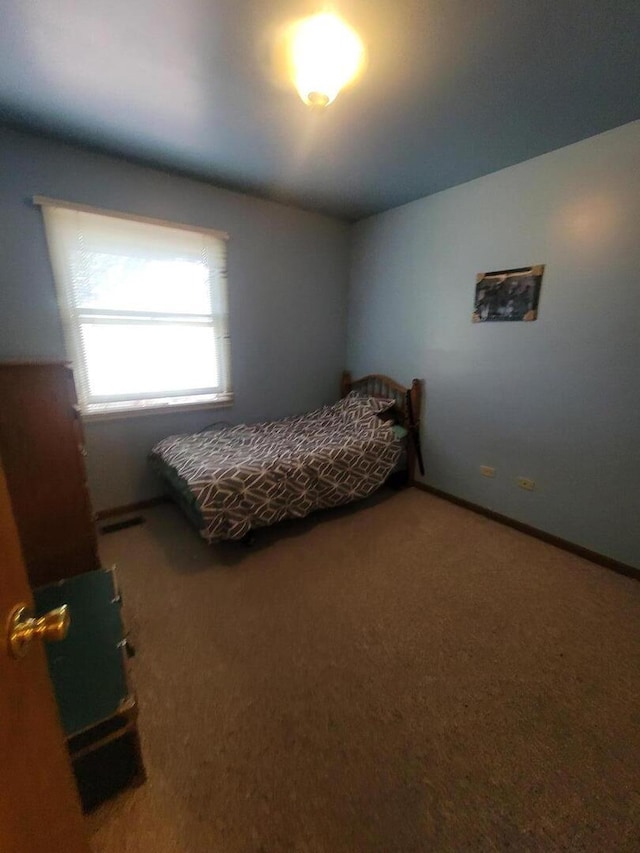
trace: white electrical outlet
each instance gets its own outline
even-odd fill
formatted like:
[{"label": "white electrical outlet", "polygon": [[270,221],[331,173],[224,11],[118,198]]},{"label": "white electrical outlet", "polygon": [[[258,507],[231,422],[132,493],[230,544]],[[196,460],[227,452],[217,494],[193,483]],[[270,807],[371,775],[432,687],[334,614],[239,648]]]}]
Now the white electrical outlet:
[{"label": "white electrical outlet", "polygon": [[523,489],[530,491],[533,491],[535,488],[535,481],[527,478],[522,477],[518,477],[517,480],[518,485]]},{"label": "white electrical outlet", "polygon": [[480,470],[481,474],[485,477],[494,478],[496,474],[496,469],[490,466],[481,465]]}]

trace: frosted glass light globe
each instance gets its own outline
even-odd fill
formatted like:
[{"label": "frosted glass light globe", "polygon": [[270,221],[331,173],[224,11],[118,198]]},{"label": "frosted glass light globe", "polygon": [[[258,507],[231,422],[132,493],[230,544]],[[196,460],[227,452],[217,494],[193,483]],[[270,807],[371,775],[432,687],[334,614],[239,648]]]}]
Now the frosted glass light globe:
[{"label": "frosted glass light globe", "polygon": [[363,67],[365,55],[364,46],[359,36],[349,25],[333,14],[323,13],[304,19],[293,26],[291,37],[290,59],[293,81],[300,96],[307,105],[325,107],[333,101],[341,89],[354,80]]}]

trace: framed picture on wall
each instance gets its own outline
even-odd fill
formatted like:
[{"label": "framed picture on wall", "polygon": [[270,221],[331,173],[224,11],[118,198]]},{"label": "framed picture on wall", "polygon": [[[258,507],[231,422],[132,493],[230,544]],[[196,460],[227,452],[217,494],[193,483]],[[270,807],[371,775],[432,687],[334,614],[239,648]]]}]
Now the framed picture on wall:
[{"label": "framed picture on wall", "polygon": [[539,301],[544,265],[537,265],[523,268],[479,273],[476,278],[475,300],[472,317],[473,323],[503,321],[532,321],[537,319]]}]

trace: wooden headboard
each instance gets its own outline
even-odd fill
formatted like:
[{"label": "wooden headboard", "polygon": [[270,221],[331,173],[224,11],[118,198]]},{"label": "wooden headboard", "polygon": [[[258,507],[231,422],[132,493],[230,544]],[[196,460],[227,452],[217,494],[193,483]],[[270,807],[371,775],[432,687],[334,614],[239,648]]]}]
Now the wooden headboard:
[{"label": "wooden headboard", "polygon": [[[351,391],[356,391],[364,395],[389,399],[394,399],[399,422],[409,430],[413,430],[419,443],[419,434],[422,398],[422,382],[418,379],[413,379],[410,387],[404,386],[389,377],[379,374],[370,374],[357,379],[353,379],[350,372],[344,371],[342,375],[341,388],[341,396],[345,396]],[[410,439],[407,445],[407,461],[409,482],[413,480],[415,472],[416,453],[414,442]],[[414,421],[410,423],[407,401],[407,395],[410,395]]]}]

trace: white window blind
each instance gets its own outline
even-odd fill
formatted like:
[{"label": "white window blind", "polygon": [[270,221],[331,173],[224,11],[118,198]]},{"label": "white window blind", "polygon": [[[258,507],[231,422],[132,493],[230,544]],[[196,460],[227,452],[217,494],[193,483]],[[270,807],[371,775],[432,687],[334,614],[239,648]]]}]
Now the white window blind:
[{"label": "white window blind", "polygon": [[226,284],[226,242],[225,235],[88,210],[37,199],[41,204],[68,351],[74,365],[80,406],[84,414],[136,411],[168,406],[223,402],[231,399]]}]

